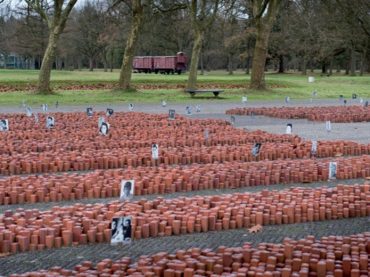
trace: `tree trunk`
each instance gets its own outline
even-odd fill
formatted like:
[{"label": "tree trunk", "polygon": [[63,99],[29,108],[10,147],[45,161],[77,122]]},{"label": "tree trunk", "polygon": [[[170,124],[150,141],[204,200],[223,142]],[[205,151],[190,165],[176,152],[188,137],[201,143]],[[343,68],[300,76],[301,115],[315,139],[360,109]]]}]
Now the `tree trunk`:
[{"label": "tree trunk", "polygon": [[203,34],[200,30],[196,30],[195,33],[195,37],[193,46],[189,72],[189,75],[187,83],[187,89],[196,89],[197,85],[197,79],[198,63],[203,41]]},{"label": "tree trunk", "polygon": [[251,81],[250,87],[253,89],[257,89],[262,90],[266,88],[264,77],[265,75],[264,73],[266,62],[267,51],[270,34],[273,24],[276,18],[281,0],[270,0],[267,7],[263,11],[262,1],[253,1],[253,12],[256,17],[256,28],[257,32],[252,64]]},{"label": "tree trunk", "polygon": [[57,57],[56,60],[56,69],[58,70],[62,70],[63,68],[63,60],[62,59]]},{"label": "tree trunk", "polygon": [[279,66],[278,73],[283,73],[285,72],[284,67],[284,57],[285,56],[281,55],[279,57]]},{"label": "tree trunk", "polygon": [[4,69],[7,69],[7,65],[8,55],[6,54],[4,54]]},{"label": "tree trunk", "polygon": [[307,66],[306,55],[303,56],[302,67],[302,75],[307,75]]},{"label": "tree trunk", "polygon": [[250,72],[250,58],[248,55],[246,62],[246,68],[245,72],[248,76]]},{"label": "tree trunk", "polygon": [[43,58],[39,74],[38,87],[38,92],[44,94],[49,94],[52,92],[50,86],[50,79],[52,64],[54,60],[59,34],[55,32],[52,30],[49,35],[48,44],[45,52]]},{"label": "tree trunk", "polygon": [[324,60],[322,63],[322,74],[326,74],[327,70],[326,63]]},{"label": "tree trunk", "polygon": [[307,75],[307,43],[305,38],[304,43],[304,50],[302,64],[302,75]]},{"label": "tree trunk", "polygon": [[114,51],[112,47],[110,54],[110,72],[113,72],[114,62]]},{"label": "tree trunk", "polygon": [[228,73],[229,75],[233,75],[233,65],[232,56],[230,53],[228,56]]},{"label": "tree trunk", "polygon": [[126,90],[131,88],[132,66],[133,60],[135,53],[137,43],[139,38],[139,34],[142,23],[143,11],[141,8],[139,11],[134,12],[133,20],[130,33],[127,40],[121,69],[120,73],[119,84],[120,89]]},{"label": "tree trunk", "polygon": [[331,57],[330,63],[329,66],[329,75],[332,75],[333,71],[333,63],[334,57]]},{"label": "tree trunk", "polygon": [[204,75],[204,58],[203,51],[201,51],[200,56],[200,66],[201,72],[200,70],[200,75]]},{"label": "tree trunk", "polygon": [[256,42],[254,51],[253,56],[252,66],[251,79],[251,83],[250,87],[253,89],[257,89],[262,90],[266,88],[265,84],[264,73],[267,53],[267,49],[270,29],[261,28],[257,32]]},{"label": "tree trunk", "polygon": [[351,76],[355,76],[356,75],[355,70],[356,72],[356,55],[354,47],[352,45],[350,55],[351,55],[350,58],[350,72]]},{"label": "tree trunk", "polygon": [[91,71],[92,72],[94,68],[94,61],[92,57],[89,57],[89,71]]},{"label": "tree trunk", "polygon": [[367,53],[369,39],[366,43],[365,48],[364,46],[363,52],[361,57],[360,72],[360,76],[363,76],[364,70],[365,72],[365,64]]},{"label": "tree trunk", "polygon": [[102,61],[104,69],[104,72],[108,72],[108,64],[107,57],[105,51],[104,52],[102,55]]}]

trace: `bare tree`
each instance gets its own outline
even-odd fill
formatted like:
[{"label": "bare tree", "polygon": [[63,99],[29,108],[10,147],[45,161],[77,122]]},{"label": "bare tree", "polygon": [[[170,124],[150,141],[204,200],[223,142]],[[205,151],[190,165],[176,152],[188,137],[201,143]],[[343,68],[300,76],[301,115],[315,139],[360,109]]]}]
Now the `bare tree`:
[{"label": "bare tree", "polygon": [[[119,88],[126,90],[131,88],[132,65],[139,38],[144,21],[143,22],[144,16],[151,17],[153,14],[169,12],[184,8],[184,6],[181,2],[173,1],[168,1],[138,0],[133,0],[126,3],[129,7],[131,11],[132,19],[131,28],[129,32],[127,40],[121,69],[120,73],[119,84]],[[126,1],[120,0],[124,2]]]},{"label": "bare tree", "polygon": [[104,57],[107,44],[102,38],[103,37],[109,38],[110,34],[110,29],[109,31],[106,25],[107,19],[107,14],[101,2],[95,1],[91,1],[86,3],[78,12],[75,18],[75,27],[78,34],[74,37],[74,41],[77,46],[78,51],[84,55],[88,59],[89,63],[89,70],[93,71],[95,63],[100,56]]},{"label": "bare tree", "polygon": [[144,10],[145,0],[131,0],[130,7],[132,15],[132,23],[131,28],[126,44],[119,80],[119,88],[126,90],[131,88],[132,65],[139,36],[143,21]]},{"label": "bare tree", "polygon": [[45,51],[43,58],[38,81],[38,92],[44,94],[50,94],[52,91],[50,87],[50,78],[52,66],[55,55],[58,42],[59,38],[65,27],[67,19],[77,0],[69,0],[66,4],[64,0],[57,0],[49,1],[53,3],[51,4],[45,0],[25,0],[29,7],[41,16],[47,23],[49,31],[48,44]]},{"label": "bare tree", "polygon": [[190,0],[188,6],[190,11],[191,19],[191,24],[193,28],[194,36],[193,46],[188,79],[187,84],[187,89],[196,89],[197,84],[197,75],[199,59],[206,30],[211,26],[215,19],[219,6],[219,0]]},{"label": "bare tree", "polygon": [[256,40],[254,52],[253,56],[251,78],[251,88],[256,89],[265,89],[265,85],[264,74],[266,59],[268,45],[270,33],[277,14],[279,9],[279,6],[282,0],[251,0],[253,14],[253,18],[255,22],[256,32]]}]

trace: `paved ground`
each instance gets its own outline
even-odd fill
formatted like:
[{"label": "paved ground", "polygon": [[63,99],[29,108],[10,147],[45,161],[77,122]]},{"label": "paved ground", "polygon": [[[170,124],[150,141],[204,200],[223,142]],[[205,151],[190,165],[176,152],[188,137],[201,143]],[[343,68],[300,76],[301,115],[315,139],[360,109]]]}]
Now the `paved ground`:
[{"label": "paved ground", "polygon": [[[310,140],[314,139],[317,140],[348,140],[355,141],[359,143],[370,143],[370,122],[349,123],[331,123],[332,131],[327,133],[325,126],[325,122],[315,122],[302,119],[281,119],[262,116],[235,116],[235,126],[239,128],[245,128],[249,130],[263,130],[272,133],[281,134],[285,134],[287,123],[293,123],[293,133],[305,139]],[[212,114],[212,118],[218,118],[230,121],[230,116],[223,114]],[[198,118],[209,118],[208,114],[199,114],[192,116]]]},{"label": "paved ground", "polygon": [[[261,129],[273,133],[284,134],[287,123],[293,123],[293,133],[298,135],[306,139],[327,140],[336,140],[340,139],[351,140],[363,143],[370,143],[370,122],[356,123],[332,123],[332,131],[327,133],[324,122],[313,122],[306,120],[292,120],[272,118],[261,116],[236,116],[235,127],[246,128],[252,130]],[[257,101],[249,102],[245,104],[233,102],[222,102],[217,100],[206,102],[197,102],[189,97],[189,103],[175,104],[170,103],[165,107],[161,107],[160,103],[156,104],[134,104],[134,111],[153,113],[168,113],[168,109],[175,109],[178,114],[184,115],[186,105],[193,106],[193,114],[188,118],[216,118],[230,120],[230,116],[225,115],[225,111],[232,108],[244,107],[281,106],[311,106],[342,105],[338,99],[332,100],[313,99],[312,103],[309,99],[292,101],[286,105],[283,98],[281,101]],[[86,111],[86,106],[64,106],[62,102],[58,108],[52,107],[48,108],[51,112],[58,111],[62,112],[81,111]],[[109,105],[99,104],[92,107],[97,111],[105,111],[108,106],[113,108],[116,111],[128,111],[128,104],[114,105],[116,104]],[[0,107],[0,113],[11,112],[22,112],[25,110],[21,106],[15,107]],[[348,105],[359,105],[359,100],[348,100]],[[194,106],[199,104],[201,108],[201,113],[196,113]],[[33,107],[34,112],[42,112],[40,107]]]},{"label": "paved ground", "polygon": [[[206,102],[197,100],[197,97],[193,98],[189,97],[189,101],[185,103],[179,103],[175,104],[168,102],[166,107],[162,107],[160,102],[156,104],[138,103],[134,103],[134,111],[152,113],[167,113],[169,109],[175,109],[178,114],[185,114],[186,110],[185,109],[186,106],[194,106],[199,105],[201,108],[201,113],[213,114],[216,113],[224,113],[227,109],[239,107],[264,107],[295,106],[317,106],[338,105],[342,105],[342,102],[337,99],[322,99],[316,98],[312,100],[309,98],[307,99],[295,100],[291,97],[292,100],[288,103],[285,103],[285,97],[280,100],[262,101],[250,101],[244,104],[241,102],[231,102],[215,99],[211,99]],[[114,103],[90,105],[71,105],[65,106],[61,101],[57,109],[54,105],[49,105],[49,112],[65,112],[86,111],[87,106],[92,106],[95,111],[104,111],[109,107],[114,109],[114,111],[120,111],[129,112],[128,103],[112,104]],[[23,112],[22,103],[17,106],[0,106],[0,113]],[[354,100],[348,99],[347,105],[361,105],[358,99]],[[30,105],[33,111],[36,112],[42,113],[42,109],[41,106]],[[194,107],[193,110],[195,112]]]},{"label": "paved ground", "polygon": [[[245,192],[256,192],[267,189],[268,190],[280,190],[298,186],[310,188],[315,188],[325,186],[329,187],[333,187],[339,184],[362,184],[367,180],[361,179],[352,179],[348,180],[333,180],[325,182],[318,182],[307,184],[308,183],[302,184],[298,183],[292,184],[284,184],[264,186],[244,187],[236,189],[225,189],[205,190],[186,192],[178,192],[170,194],[156,195],[138,196],[134,196],[132,200],[147,199],[152,199],[160,196],[161,197],[168,199],[185,196],[185,197],[189,197],[199,195],[203,196],[210,195],[217,195],[230,193]],[[46,210],[50,209],[55,206],[65,206],[72,205],[76,203],[92,204],[97,203],[107,203],[111,201],[117,200],[117,198],[102,198],[98,199],[84,199],[73,201],[52,202],[46,203],[25,204],[9,205],[0,205],[0,214],[7,210],[14,210],[18,208]]]},{"label": "paved ground", "polygon": [[147,255],[163,251],[171,253],[179,249],[187,249],[192,247],[209,248],[216,248],[219,246],[239,246],[246,242],[252,242],[255,244],[262,242],[274,242],[279,243],[286,237],[297,239],[303,238],[309,235],[314,235],[318,238],[330,235],[349,235],[366,231],[370,231],[370,217],[349,219],[297,224],[273,226],[266,226],[260,233],[254,234],[249,234],[246,229],[240,229],[216,232],[200,233],[188,235],[146,239],[134,241],[131,245],[119,246],[112,246],[108,244],[98,244],[49,250],[24,253],[12,256],[4,257],[0,259],[0,274],[5,275],[12,273],[21,273],[34,270],[45,269],[55,266],[59,266],[71,269],[76,265],[85,260],[97,262],[103,259],[108,258],[115,260],[125,256],[129,256],[135,259],[142,255]]}]

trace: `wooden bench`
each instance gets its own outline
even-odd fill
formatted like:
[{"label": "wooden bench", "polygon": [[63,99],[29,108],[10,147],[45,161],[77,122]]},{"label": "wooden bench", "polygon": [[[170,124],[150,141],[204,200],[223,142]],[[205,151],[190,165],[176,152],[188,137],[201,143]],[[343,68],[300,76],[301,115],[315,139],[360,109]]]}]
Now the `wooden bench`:
[{"label": "wooden bench", "polygon": [[205,93],[212,92],[216,98],[221,92],[222,94],[223,90],[215,89],[186,89],[185,91],[189,93],[193,97],[195,94],[200,93]]}]

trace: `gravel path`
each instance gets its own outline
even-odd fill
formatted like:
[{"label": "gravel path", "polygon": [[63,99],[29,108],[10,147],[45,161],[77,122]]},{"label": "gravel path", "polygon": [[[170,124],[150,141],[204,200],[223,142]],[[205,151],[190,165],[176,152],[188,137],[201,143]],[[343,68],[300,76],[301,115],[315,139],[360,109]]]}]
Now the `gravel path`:
[{"label": "gravel path", "polygon": [[13,273],[22,273],[30,271],[49,268],[55,266],[59,266],[70,269],[84,260],[89,260],[95,262],[108,258],[115,260],[125,256],[129,256],[134,259],[142,255],[148,255],[159,252],[165,251],[170,253],[180,249],[187,249],[192,247],[209,248],[216,248],[219,246],[239,246],[246,242],[251,242],[255,244],[262,242],[269,242],[280,243],[286,237],[297,239],[303,238],[309,235],[314,235],[318,238],[331,235],[349,235],[363,232],[370,231],[370,217],[365,217],[361,218],[356,218],[318,222],[273,226],[267,226],[259,233],[250,235],[246,229],[238,229],[225,231],[201,233],[187,235],[145,239],[134,241],[131,245],[119,246],[112,246],[108,244],[97,244],[40,251],[23,253],[11,256],[0,258],[0,275],[6,275]]},{"label": "gravel path", "polygon": [[[273,118],[262,116],[236,116],[236,121],[235,126],[241,128],[246,128],[252,130],[260,129],[272,133],[283,134],[287,123],[293,123],[293,133],[298,135],[306,139],[327,140],[338,140],[340,139],[351,140],[362,143],[370,143],[370,122],[354,123],[332,123],[332,131],[327,133],[324,122],[314,122],[303,119],[296,119],[292,120]],[[227,102],[215,100],[207,102],[200,102],[193,99],[189,98],[189,103],[175,104],[168,104],[167,107],[161,107],[160,103],[156,104],[134,104],[134,111],[152,113],[168,113],[168,109],[175,109],[177,113],[184,115],[186,105],[194,106],[198,104],[201,106],[201,113],[195,113],[195,108],[193,114],[188,116],[190,118],[214,118],[230,120],[230,116],[225,114],[226,110],[239,107],[265,107],[272,106],[276,107],[283,106],[315,106],[340,105],[339,100],[319,99],[315,99],[311,102],[309,99],[305,100],[293,100],[286,105],[283,98],[281,101],[254,101],[243,104],[240,102]],[[98,104],[93,106],[94,111],[105,111],[108,106],[113,108],[116,111],[123,111],[128,112],[128,104]],[[57,109],[53,107],[48,108],[52,112],[58,111],[61,112],[67,112],[86,111],[87,105],[83,106],[65,106],[61,103]],[[22,112],[25,110],[21,106],[15,107],[0,107],[0,113],[15,112]],[[359,100],[353,100],[349,99],[347,105],[359,105]],[[42,112],[40,107],[32,107],[34,112]]]},{"label": "gravel path", "polygon": [[[161,197],[169,199],[180,197],[189,197],[198,195],[202,196],[211,195],[216,195],[232,193],[245,192],[256,192],[267,189],[268,190],[280,190],[289,188],[294,187],[299,187],[314,188],[326,186],[327,187],[333,187],[339,184],[362,184],[367,180],[361,179],[349,179],[347,180],[332,180],[325,182],[306,183],[306,184],[299,183],[287,184],[283,184],[264,186],[245,187],[234,189],[214,189],[202,190],[187,192],[177,192],[170,194],[154,195],[138,196],[134,196],[132,200],[139,200],[144,198],[149,200],[154,198]],[[117,200],[117,198],[96,198],[94,199],[85,199],[70,201],[53,202],[43,203],[27,204],[5,205],[0,205],[0,213],[3,213],[7,210],[15,210],[19,208],[30,209],[48,210],[56,206],[67,206],[72,205],[78,203],[88,204],[103,203],[107,203],[111,201]]]},{"label": "gravel path", "polygon": [[[284,97],[280,100],[273,100],[261,101],[263,100],[250,101],[245,104],[241,102],[232,102],[221,99],[210,99],[205,101],[189,97],[189,101],[182,103],[172,103],[168,102],[166,107],[162,107],[160,103],[137,103],[133,102],[134,106],[134,111],[152,113],[167,113],[169,109],[175,109],[177,113],[185,114],[185,107],[189,105],[190,106],[200,105],[201,109],[201,113],[213,114],[214,113],[224,113],[227,109],[241,107],[268,107],[291,106],[317,106],[338,105],[342,105],[338,99],[324,99],[316,98],[311,102],[310,98],[306,99],[295,100],[291,97],[292,100],[287,104]],[[113,108],[116,111],[121,111],[128,112],[128,102],[117,104],[112,103],[89,105],[91,104],[81,105],[64,105],[60,101],[58,108],[57,108],[49,103],[49,112],[67,112],[86,111],[87,106],[92,106],[95,111],[105,111],[107,107]],[[18,106],[0,106],[0,113],[24,112],[24,109],[20,102]],[[358,100],[347,99],[347,105],[361,105]],[[30,105],[34,112],[42,112],[41,105]]]}]

